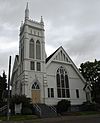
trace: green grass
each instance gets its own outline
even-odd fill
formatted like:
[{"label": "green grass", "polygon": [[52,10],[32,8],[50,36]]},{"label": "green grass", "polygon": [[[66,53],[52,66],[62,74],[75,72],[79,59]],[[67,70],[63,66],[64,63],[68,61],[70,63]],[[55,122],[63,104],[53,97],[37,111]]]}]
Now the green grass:
[{"label": "green grass", "polygon": [[96,111],[86,111],[82,112],[79,112],[80,115],[91,115],[94,114],[92,115],[99,114],[100,114],[100,112]]},{"label": "green grass", "polygon": [[5,121],[7,118],[4,116],[0,116],[0,121]]},{"label": "green grass", "polygon": [[96,111],[85,111],[83,112],[68,112],[63,114],[63,115],[70,116],[76,116],[87,115],[91,115],[100,114],[100,112]]},{"label": "green grass", "polygon": [[84,115],[82,116],[87,115],[93,115],[100,114],[100,112],[98,111],[85,111],[81,112],[65,112],[61,114],[64,116],[81,116]]},{"label": "green grass", "polygon": [[[10,121],[19,121],[32,120],[32,122],[40,122],[38,121],[39,119],[40,120],[38,116],[34,115],[13,115],[15,116],[10,116]],[[91,115],[100,114],[100,112],[94,111],[86,111],[82,112],[76,112],[68,113],[68,112],[63,115],[66,116],[81,116],[84,115],[82,116],[87,115]],[[0,116],[0,121],[6,121],[7,119],[7,117],[5,116]],[[36,120],[36,119],[37,119],[37,120]]]},{"label": "green grass", "polygon": [[[17,115],[13,116],[10,116],[10,121],[18,121],[29,120],[33,120],[39,118],[35,115]],[[0,120],[2,121],[6,121],[7,119],[8,118],[4,116],[0,116]]]}]

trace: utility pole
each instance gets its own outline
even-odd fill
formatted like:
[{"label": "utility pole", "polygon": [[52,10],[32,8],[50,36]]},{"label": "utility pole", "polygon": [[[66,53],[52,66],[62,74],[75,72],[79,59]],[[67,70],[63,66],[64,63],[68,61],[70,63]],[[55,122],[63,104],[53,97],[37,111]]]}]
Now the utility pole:
[{"label": "utility pole", "polygon": [[10,110],[10,78],[11,66],[11,55],[9,58],[9,66],[8,79],[8,93],[7,106],[7,119],[9,122]]}]

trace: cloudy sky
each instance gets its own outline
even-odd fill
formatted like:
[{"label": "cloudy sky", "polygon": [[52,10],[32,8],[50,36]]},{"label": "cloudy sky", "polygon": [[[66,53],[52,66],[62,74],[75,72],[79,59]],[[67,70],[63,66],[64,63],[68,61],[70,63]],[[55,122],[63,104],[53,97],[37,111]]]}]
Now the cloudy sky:
[{"label": "cloudy sky", "polygon": [[85,61],[92,60],[92,61],[95,59],[100,60],[100,0],[0,0],[0,75],[3,70],[7,72],[8,66],[8,59],[11,54],[12,58],[12,63],[13,65],[14,57],[17,53],[18,55],[19,39],[19,29],[21,21],[24,20],[24,12],[27,1],[29,2],[30,18],[34,20],[40,21],[40,16],[42,15],[44,19],[45,27],[45,33],[46,51],[48,56],[53,52],[60,46],[62,45],[66,51],[70,56],[76,65],[79,67],[82,62],[87,62]]}]

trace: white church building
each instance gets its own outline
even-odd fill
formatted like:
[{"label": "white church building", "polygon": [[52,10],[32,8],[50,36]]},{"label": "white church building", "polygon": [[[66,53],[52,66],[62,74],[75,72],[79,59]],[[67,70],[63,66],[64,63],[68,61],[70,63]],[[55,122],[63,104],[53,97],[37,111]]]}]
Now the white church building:
[{"label": "white church building", "polygon": [[30,19],[29,17],[29,13],[28,4],[27,4],[25,12],[25,19],[23,23],[21,24],[19,38],[19,55],[16,55],[13,67],[12,74],[11,85],[12,83],[12,95],[25,95],[30,98],[32,99],[33,104],[36,103],[44,103],[48,105],[56,105],[60,100],[64,99],[69,100],[71,101],[71,105],[79,105],[86,101],[88,96],[89,99],[90,90],[86,92],[84,88],[86,84],[85,80],[80,73],[78,69],[61,45],[54,53],[53,53],[48,57],[46,57],[45,46],[45,31],[43,19],[42,16],[40,22],[35,21]]}]

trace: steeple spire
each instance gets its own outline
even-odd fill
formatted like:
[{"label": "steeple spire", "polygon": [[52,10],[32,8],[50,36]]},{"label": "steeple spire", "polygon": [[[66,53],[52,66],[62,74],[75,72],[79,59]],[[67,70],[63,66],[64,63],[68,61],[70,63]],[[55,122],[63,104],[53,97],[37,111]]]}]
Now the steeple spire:
[{"label": "steeple spire", "polygon": [[44,24],[42,15],[41,18],[40,22],[43,24]]},{"label": "steeple spire", "polygon": [[29,19],[29,12],[28,5],[28,1],[26,6],[25,13],[25,20],[28,19]]}]

